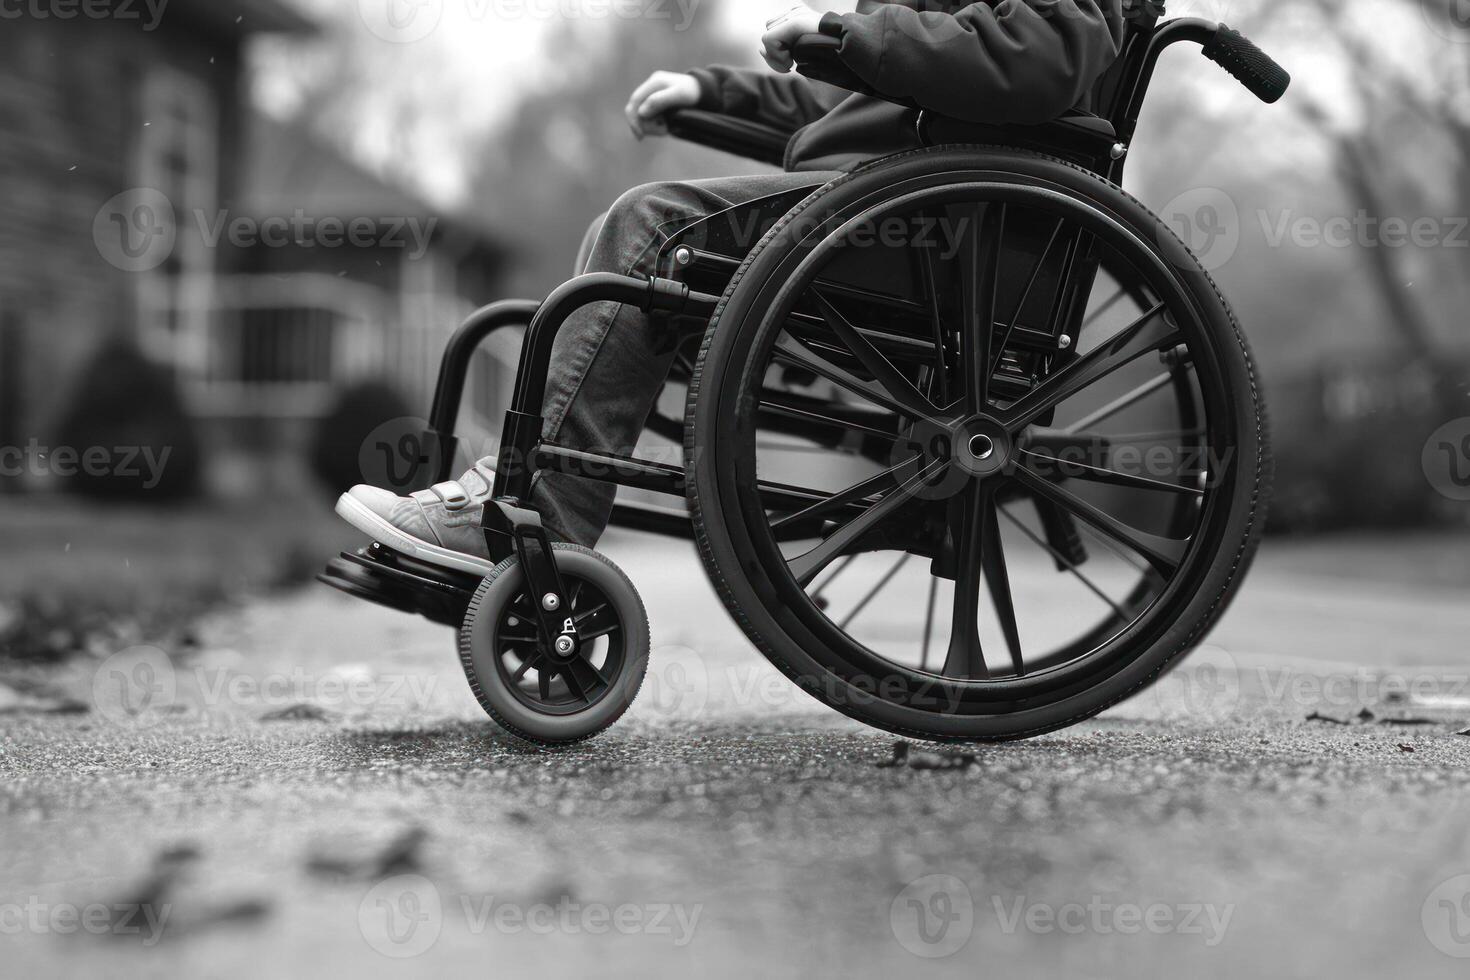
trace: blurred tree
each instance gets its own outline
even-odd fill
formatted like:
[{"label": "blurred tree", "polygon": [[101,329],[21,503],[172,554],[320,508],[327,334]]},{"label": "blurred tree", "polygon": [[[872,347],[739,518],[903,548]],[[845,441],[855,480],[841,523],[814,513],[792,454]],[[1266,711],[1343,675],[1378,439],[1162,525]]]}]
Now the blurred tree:
[{"label": "blurred tree", "polygon": [[487,138],[470,199],[494,226],[517,230],[519,262],[511,284],[520,294],[539,295],[571,275],[573,261],[590,221],[626,190],[650,180],[715,176],[762,170],[761,166],[662,137],[636,142],[622,113],[631,91],[655,69],[679,70],[716,62],[747,62],[717,28],[719,20],[714,0],[705,0],[691,30],[678,32],[667,21],[615,20],[594,25],[569,21],[559,26],[546,42],[547,58],[560,68],[556,77],[524,99],[508,123]]},{"label": "blurred tree", "polygon": [[[1331,149],[1336,177],[1370,223],[1378,225],[1390,217],[1412,224],[1416,217],[1433,216],[1438,205],[1442,217],[1470,214],[1470,109],[1466,99],[1470,70],[1470,25],[1461,12],[1464,0],[1396,0],[1388,7],[1390,19],[1422,16],[1432,31],[1428,52],[1385,40],[1381,12],[1369,18],[1351,16],[1343,5],[1325,0],[1304,0],[1318,17],[1321,39],[1331,45],[1338,61],[1352,69],[1342,73],[1345,84],[1330,98],[1314,88],[1301,89],[1288,103]],[[1404,267],[1403,250],[1377,242],[1358,250],[1381,302],[1389,329],[1411,358],[1431,360],[1439,356],[1445,336],[1420,297],[1454,291],[1450,283],[1424,283],[1425,275],[1463,281],[1463,262],[1424,262],[1419,270]]]}]

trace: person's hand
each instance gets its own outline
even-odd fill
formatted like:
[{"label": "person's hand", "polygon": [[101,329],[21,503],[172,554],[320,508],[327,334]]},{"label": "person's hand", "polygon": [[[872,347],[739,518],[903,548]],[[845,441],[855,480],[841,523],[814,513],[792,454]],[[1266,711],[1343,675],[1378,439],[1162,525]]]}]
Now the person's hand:
[{"label": "person's hand", "polygon": [[805,6],[793,6],[790,10],[767,23],[767,30],[763,37],[762,56],[770,68],[781,73],[790,72],[795,65],[791,49],[796,40],[806,35],[819,33],[822,14]]},{"label": "person's hand", "polygon": [[648,135],[666,135],[669,130],[662,116],[671,110],[696,106],[702,98],[699,83],[693,76],[683,73],[656,71],[634,91],[625,108],[625,115],[635,135],[640,139]]}]

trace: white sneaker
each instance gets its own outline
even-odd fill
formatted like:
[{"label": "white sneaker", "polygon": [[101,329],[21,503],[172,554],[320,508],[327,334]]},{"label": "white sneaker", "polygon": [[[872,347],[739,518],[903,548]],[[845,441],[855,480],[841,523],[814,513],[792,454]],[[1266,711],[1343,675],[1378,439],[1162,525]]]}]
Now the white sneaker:
[{"label": "white sneaker", "polygon": [[491,458],[483,459],[456,481],[450,481],[404,497],[376,487],[359,485],[341,496],[335,511],[351,525],[386,546],[402,554],[438,566],[475,575],[485,575],[494,569],[481,523],[484,505],[492,496],[494,477]]}]

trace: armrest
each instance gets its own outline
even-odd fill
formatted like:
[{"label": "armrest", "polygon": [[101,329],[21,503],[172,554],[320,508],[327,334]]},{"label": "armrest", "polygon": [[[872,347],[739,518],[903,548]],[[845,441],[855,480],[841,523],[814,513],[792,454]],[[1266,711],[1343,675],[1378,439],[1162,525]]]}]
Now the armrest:
[{"label": "armrest", "polygon": [[669,113],[665,118],[670,134],[674,137],[722,151],[777,166],[782,165],[792,133],[775,127],[727,115],[694,109],[683,109]]}]

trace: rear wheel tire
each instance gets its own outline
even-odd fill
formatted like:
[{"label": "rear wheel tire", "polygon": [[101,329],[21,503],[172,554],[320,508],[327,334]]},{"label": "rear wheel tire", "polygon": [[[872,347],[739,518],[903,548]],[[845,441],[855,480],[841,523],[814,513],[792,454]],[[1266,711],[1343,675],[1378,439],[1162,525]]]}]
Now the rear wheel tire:
[{"label": "rear wheel tire", "polygon": [[[684,435],[689,496],[701,558],[729,612],[772,663],[819,700],[857,720],[901,734],[941,741],[1004,740],[1038,735],[1084,720],[1146,687],[1198,643],[1227,606],[1257,544],[1269,488],[1270,466],[1264,407],[1245,339],[1214,283],[1168,226],[1114,184],[1065,162],[1018,151],[972,147],[929,150],[896,156],[831,182],[783,219],[743,262],[709,325],[692,380]],[[982,331],[956,328],[958,366],[944,359],[930,375],[904,365],[902,344],[876,349],[893,322],[848,292],[844,315],[828,287],[859,223],[954,206],[985,208],[983,215],[1045,215],[1087,234],[1138,275],[1128,287],[1158,308],[1083,351],[1084,337],[1071,339],[1074,358],[1042,373],[1036,392],[1050,384],[1053,414],[1115,371],[1182,350],[1200,411],[1199,437],[1180,432],[1176,451],[1201,441],[1211,455],[1207,482],[1194,490],[1186,473],[1167,486],[1122,483],[1106,468],[1042,481],[1031,452],[1016,452],[1047,421],[985,427],[1024,416],[1023,396],[995,397],[986,367],[1001,360],[987,345],[977,357],[965,350]],[[922,454],[898,465],[886,486],[879,475],[862,492],[802,491],[830,504],[810,552],[791,555],[793,506],[764,495],[755,435],[764,383],[777,361],[804,363],[856,397],[889,407],[897,431],[924,423],[971,441],[971,457],[949,447],[926,476]],[[891,660],[856,638],[822,595],[819,575],[836,574],[853,554],[881,551],[932,561],[937,546],[903,538],[924,521],[924,494],[961,468],[959,487],[940,492],[969,501],[947,519],[941,547],[952,549],[957,610],[965,588],[976,610],[989,590],[1015,666],[987,664],[978,639],[955,655],[965,615],[956,610],[949,656],[940,670],[921,665]],[[1005,574],[1005,558],[994,558],[1005,503],[1048,498],[1125,551],[1131,547],[1146,584],[1114,603],[1119,621],[1083,630],[1071,644],[1028,660],[1021,647]],[[1055,490],[1097,484],[1197,500],[1149,532]],[[974,408],[951,411],[924,378],[967,374]],[[973,312],[1000,289],[998,273],[952,305]],[[1007,247],[986,246],[979,230],[966,255],[1008,255]],[[1004,469],[974,458],[1001,445]],[[1090,363],[1108,374],[1074,386],[1091,375],[1066,368]],[[930,398],[928,409],[905,409],[917,395]],[[936,291],[933,319],[943,320]]]}]

